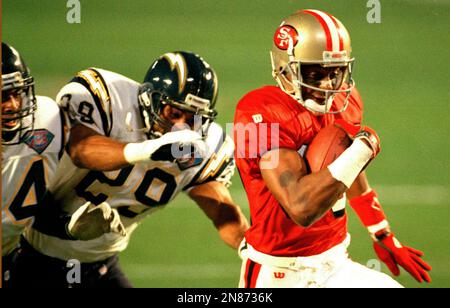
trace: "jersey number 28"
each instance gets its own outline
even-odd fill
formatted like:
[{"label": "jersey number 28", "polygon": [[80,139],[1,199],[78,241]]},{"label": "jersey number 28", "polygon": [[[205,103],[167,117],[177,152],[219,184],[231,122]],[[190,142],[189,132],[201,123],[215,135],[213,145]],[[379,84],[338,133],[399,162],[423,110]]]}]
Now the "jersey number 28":
[{"label": "jersey number 28", "polygon": [[[177,187],[176,181],[174,176],[158,168],[154,168],[147,171],[134,193],[136,200],[145,205],[151,207],[167,204],[170,200]],[[77,195],[97,205],[107,200],[109,196],[102,193],[95,195],[87,189],[96,181],[114,187],[118,187],[123,186],[133,170],[134,166],[128,166],[130,167],[123,168],[114,179],[107,177],[103,172],[95,171],[90,171],[75,188]],[[153,181],[156,179],[165,184],[164,189],[157,201],[156,200],[146,195],[152,185],[158,185]],[[120,215],[132,218],[140,214],[129,210],[130,206],[123,206],[118,208]]]}]

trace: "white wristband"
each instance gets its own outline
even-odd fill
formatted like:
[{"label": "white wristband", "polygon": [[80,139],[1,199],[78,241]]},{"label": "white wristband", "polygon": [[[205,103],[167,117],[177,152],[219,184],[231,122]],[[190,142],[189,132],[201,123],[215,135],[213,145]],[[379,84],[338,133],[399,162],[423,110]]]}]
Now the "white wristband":
[{"label": "white wristband", "polygon": [[375,235],[378,232],[384,229],[389,229],[389,224],[387,220],[384,220],[379,223],[371,226],[369,226],[367,227],[368,231],[371,235]]},{"label": "white wristband", "polygon": [[[147,140],[140,143],[130,143],[125,146],[123,153],[125,158],[128,163],[133,164],[144,161],[149,161],[153,153],[154,153],[164,145],[180,143],[193,145],[194,144],[200,146],[202,141],[202,136],[196,132],[187,129],[178,131],[166,133],[162,137],[155,139]],[[177,158],[181,157],[185,153],[174,146],[171,150],[173,151],[172,155]]]},{"label": "white wristband", "polygon": [[146,148],[148,147],[148,143],[144,142],[140,143],[128,143],[125,147],[123,151],[124,156],[126,161],[131,164],[134,164],[143,161],[149,160],[149,152]]},{"label": "white wristband", "polygon": [[350,147],[345,150],[335,161],[328,166],[329,171],[335,179],[341,182],[348,188],[352,185],[354,181],[368,161],[369,161],[373,154],[372,150],[360,139],[355,139]]}]

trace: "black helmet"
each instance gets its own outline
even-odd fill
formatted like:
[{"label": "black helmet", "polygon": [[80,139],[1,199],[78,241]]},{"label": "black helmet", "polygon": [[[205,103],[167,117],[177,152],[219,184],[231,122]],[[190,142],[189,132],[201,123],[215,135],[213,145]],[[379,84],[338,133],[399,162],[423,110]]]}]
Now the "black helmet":
[{"label": "black helmet", "polygon": [[[157,123],[167,131],[171,130],[171,124],[160,117],[162,108],[166,105],[170,105],[181,110],[194,113],[195,117],[201,117],[201,130],[204,135],[209,126],[214,120],[217,114],[215,106],[218,90],[218,83],[216,74],[209,64],[204,61],[201,57],[193,53],[180,51],[178,52],[166,53],[153,63],[149,69],[139,90],[139,104],[147,129],[151,136],[158,136],[152,130],[153,124]],[[198,130],[199,126],[193,129]]]},{"label": "black helmet", "polygon": [[20,143],[23,135],[26,130],[33,129],[34,121],[34,114],[36,110],[36,100],[34,92],[34,80],[30,73],[29,69],[18,52],[12,47],[7,44],[2,42],[2,104],[10,99],[11,95],[20,96],[21,100],[21,106],[20,110],[14,111],[3,110],[2,106],[2,144],[15,144]]}]

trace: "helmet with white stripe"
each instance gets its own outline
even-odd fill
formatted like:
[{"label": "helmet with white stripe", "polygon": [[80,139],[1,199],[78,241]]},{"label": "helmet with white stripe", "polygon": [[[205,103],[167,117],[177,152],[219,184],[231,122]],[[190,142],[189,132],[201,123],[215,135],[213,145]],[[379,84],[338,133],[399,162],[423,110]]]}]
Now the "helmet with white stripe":
[{"label": "helmet with white stripe", "polygon": [[[306,108],[316,113],[338,113],[344,111],[348,104],[348,98],[355,83],[351,77],[353,60],[351,56],[350,36],[342,23],[332,15],[318,10],[301,10],[284,19],[274,34],[273,43],[271,54],[273,76],[282,90],[290,95]],[[323,89],[320,85],[309,82],[303,73],[306,66],[313,65],[325,68],[337,68],[333,74],[330,88]],[[338,110],[332,108],[334,98],[337,93],[342,93],[346,94],[345,103]],[[321,101],[314,98],[304,98],[306,89],[320,93]]]}]

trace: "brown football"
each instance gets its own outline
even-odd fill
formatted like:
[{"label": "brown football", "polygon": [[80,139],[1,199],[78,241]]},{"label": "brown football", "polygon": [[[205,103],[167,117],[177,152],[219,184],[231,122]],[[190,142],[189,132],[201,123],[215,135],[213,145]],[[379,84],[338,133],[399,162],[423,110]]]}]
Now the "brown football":
[{"label": "brown football", "polygon": [[311,172],[317,172],[326,167],[330,164],[350,146],[352,142],[345,131],[334,123],[323,128],[319,132],[314,138],[308,147],[306,153],[306,160],[309,166]]}]

